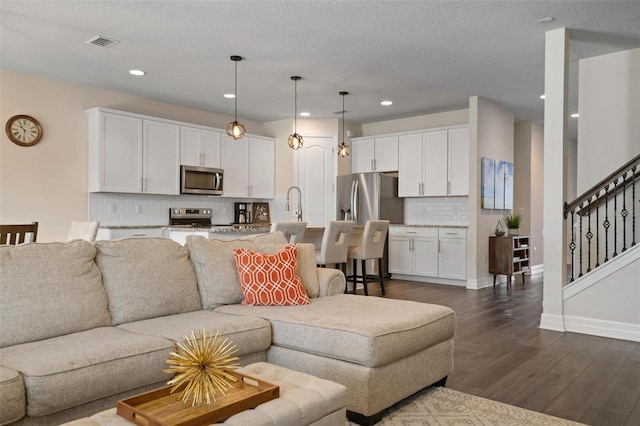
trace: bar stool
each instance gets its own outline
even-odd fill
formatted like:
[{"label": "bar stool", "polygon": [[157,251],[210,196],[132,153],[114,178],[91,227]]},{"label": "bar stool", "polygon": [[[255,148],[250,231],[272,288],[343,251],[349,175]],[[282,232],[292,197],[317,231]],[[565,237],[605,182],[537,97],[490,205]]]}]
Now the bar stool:
[{"label": "bar stool", "polygon": [[[353,282],[353,292],[355,295],[357,283],[363,283],[364,290],[364,294],[368,296],[366,268],[366,260],[373,259],[378,259],[378,277],[381,287],[382,296],[385,294],[382,267],[382,258],[384,254],[384,248],[390,222],[387,220],[368,220],[365,225],[360,246],[350,246],[348,252],[348,258],[353,260],[353,268],[352,275],[347,277],[347,281]],[[361,260],[361,275],[357,275],[357,260]]]},{"label": "bar stool", "polygon": [[290,244],[297,243],[301,243],[303,239],[306,228],[307,222],[297,221],[283,221],[281,222],[274,222],[271,227],[271,232],[282,231],[285,235]]},{"label": "bar stool", "polygon": [[330,221],[329,226],[324,229],[322,241],[320,250],[316,250],[316,262],[318,266],[326,267],[327,264],[336,264],[337,268],[339,264],[342,271],[346,275],[347,252],[349,248],[349,243],[351,235],[355,222],[351,221]]}]

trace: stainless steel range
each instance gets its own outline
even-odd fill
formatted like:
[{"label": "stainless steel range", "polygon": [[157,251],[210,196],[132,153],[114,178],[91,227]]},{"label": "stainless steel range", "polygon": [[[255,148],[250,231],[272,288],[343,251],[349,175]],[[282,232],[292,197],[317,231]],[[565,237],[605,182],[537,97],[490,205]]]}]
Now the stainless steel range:
[{"label": "stainless steel range", "polygon": [[169,223],[172,226],[199,227],[208,227],[212,226],[211,220],[212,216],[212,210],[209,208],[170,208],[169,211],[170,214]]}]

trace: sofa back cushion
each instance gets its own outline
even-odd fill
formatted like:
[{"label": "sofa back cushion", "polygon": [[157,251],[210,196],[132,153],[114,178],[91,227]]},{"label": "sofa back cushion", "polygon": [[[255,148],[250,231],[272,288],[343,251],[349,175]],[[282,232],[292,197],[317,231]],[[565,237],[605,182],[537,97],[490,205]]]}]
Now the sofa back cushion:
[{"label": "sofa back cushion", "polygon": [[86,330],[98,327],[111,325],[111,319],[107,306],[107,297],[102,284],[100,271],[94,260],[96,250],[93,245],[85,241],[76,240],[68,243],[35,243],[16,246],[0,246],[0,347],[4,347],[53,337]]},{"label": "sofa back cushion", "polygon": [[[189,251],[198,279],[198,285],[204,309],[212,309],[223,304],[240,304],[244,299],[239,280],[233,250],[237,248],[245,248],[272,254],[286,246],[288,242],[282,232],[278,231],[273,233],[261,235],[252,239],[244,239],[222,240],[210,239],[200,236],[189,236],[185,245]],[[309,297],[316,297],[320,291],[315,266],[315,250],[312,244],[299,244],[297,270],[308,293]]]},{"label": "sofa back cushion", "polygon": [[113,320],[113,325],[174,314],[194,311],[201,309],[201,305],[196,278],[187,250],[179,244],[169,239],[161,238],[130,238],[121,240],[99,241],[95,244],[97,249],[96,262],[102,272],[103,282],[107,294],[108,304]]}]

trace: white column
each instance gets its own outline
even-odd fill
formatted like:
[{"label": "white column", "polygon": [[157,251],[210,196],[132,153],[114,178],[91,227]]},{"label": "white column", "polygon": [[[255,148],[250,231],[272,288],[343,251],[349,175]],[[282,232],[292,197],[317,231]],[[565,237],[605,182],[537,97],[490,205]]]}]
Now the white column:
[{"label": "white column", "polygon": [[563,309],[563,288],[566,278],[566,260],[567,244],[563,208],[566,197],[565,173],[566,167],[567,141],[568,70],[568,57],[569,35],[567,29],[563,28],[545,33],[545,99],[544,122],[544,195],[543,220],[544,250],[544,273],[543,306],[540,328],[565,331]]}]

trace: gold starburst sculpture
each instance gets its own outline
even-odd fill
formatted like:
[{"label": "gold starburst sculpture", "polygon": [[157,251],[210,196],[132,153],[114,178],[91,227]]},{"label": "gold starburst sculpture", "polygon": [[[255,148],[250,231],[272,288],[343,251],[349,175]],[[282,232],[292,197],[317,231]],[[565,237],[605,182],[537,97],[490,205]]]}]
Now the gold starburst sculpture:
[{"label": "gold starburst sculpture", "polygon": [[176,374],[174,378],[169,381],[167,385],[174,385],[170,392],[172,393],[185,383],[185,387],[179,398],[186,403],[192,398],[192,406],[203,404],[204,399],[208,405],[215,400],[216,391],[224,395],[236,378],[224,370],[239,369],[238,357],[232,355],[239,350],[232,341],[216,332],[215,337],[207,336],[206,330],[202,329],[197,336],[193,330],[190,336],[183,336],[183,343],[176,343],[176,351],[171,353],[171,357],[165,362],[172,366],[163,372],[170,374]]}]

